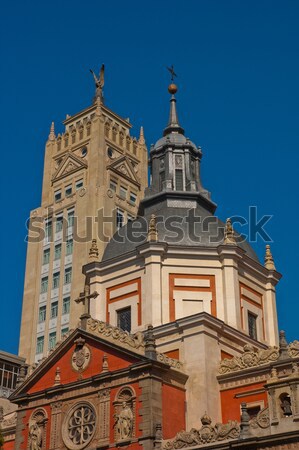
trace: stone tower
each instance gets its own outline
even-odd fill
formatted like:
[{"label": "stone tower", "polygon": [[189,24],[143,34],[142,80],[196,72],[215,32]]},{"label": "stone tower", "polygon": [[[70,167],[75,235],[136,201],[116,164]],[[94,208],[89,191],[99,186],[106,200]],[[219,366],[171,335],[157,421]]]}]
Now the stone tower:
[{"label": "stone tower", "polygon": [[[82,266],[90,258],[101,257],[106,244],[117,228],[136,217],[137,209],[147,183],[147,152],[142,127],[138,139],[130,135],[131,124],[105,106],[102,93],[104,72],[102,67],[100,79],[95,76],[96,92],[92,105],[72,116],[67,116],[64,122],[65,132],[56,136],[53,122],[45,149],[44,172],[41,205],[30,213],[30,226],[25,278],[19,352],[30,364],[42,358],[68,330],[76,327],[82,310],[82,305],[72,301],[77,296],[84,285]],[[89,252],[93,238],[93,250]]]}]

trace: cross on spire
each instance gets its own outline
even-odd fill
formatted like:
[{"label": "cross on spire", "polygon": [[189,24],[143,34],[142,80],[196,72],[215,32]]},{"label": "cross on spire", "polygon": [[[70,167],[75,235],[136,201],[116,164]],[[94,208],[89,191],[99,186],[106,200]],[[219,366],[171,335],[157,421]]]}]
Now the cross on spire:
[{"label": "cross on spire", "polygon": [[174,71],[174,67],[172,64],[171,67],[167,67],[167,70],[170,72],[171,76],[171,81],[174,81],[174,78],[178,76],[177,75]]},{"label": "cross on spire", "polygon": [[80,296],[74,300],[77,303],[83,303],[84,307],[84,312],[81,316],[80,319],[87,319],[91,317],[90,312],[90,299],[95,298],[99,295],[97,291],[94,291],[91,295],[90,290],[90,286],[86,284],[84,288],[84,292],[80,293]]}]

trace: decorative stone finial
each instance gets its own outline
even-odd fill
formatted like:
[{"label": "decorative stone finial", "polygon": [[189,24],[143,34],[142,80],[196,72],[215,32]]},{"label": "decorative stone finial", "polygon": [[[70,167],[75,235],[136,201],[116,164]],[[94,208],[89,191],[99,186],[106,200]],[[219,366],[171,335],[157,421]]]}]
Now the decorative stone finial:
[{"label": "decorative stone finial", "polygon": [[25,381],[26,377],[26,365],[21,365],[20,369],[19,370],[19,374],[18,372],[16,387],[18,387]]},{"label": "decorative stone finial", "polygon": [[273,367],[271,370],[271,379],[273,380],[277,380],[278,378],[278,374],[277,369]]},{"label": "decorative stone finial", "polygon": [[105,353],[103,356],[102,365],[102,371],[101,373],[109,372],[108,357]]},{"label": "decorative stone finial", "polygon": [[60,377],[61,371],[59,367],[57,367],[56,370],[55,375],[54,386],[60,385],[61,383],[61,375]]},{"label": "decorative stone finial", "polygon": [[277,270],[275,269],[274,260],[271,251],[270,246],[269,244],[266,245],[265,262],[265,267],[269,270]]},{"label": "decorative stone finial", "polygon": [[155,433],[154,448],[158,450],[162,448],[163,433],[162,430],[162,424],[161,422],[157,422],[155,425]]},{"label": "decorative stone finial", "polygon": [[236,241],[234,235],[234,231],[231,223],[231,219],[229,217],[226,221],[224,235],[224,244],[227,245],[236,245]]},{"label": "decorative stone finial", "polygon": [[48,137],[49,141],[54,141],[55,139],[55,126],[53,121],[51,124],[49,136]]},{"label": "decorative stone finial", "polygon": [[285,331],[281,330],[279,334],[279,359],[287,359],[289,358],[288,351],[288,345],[287,341],[285,337]]},{"label": "decorative stone finial", "polygon": [[97,241],[96,239],[92,239],[92,243],[89,252],[89,258],[91,259],[95,259],[97,260],[99,256],[99,253],[97,245]]},{"label": "decorative stone finial", "polygon": [[141,126],[140,131],[139,139],[138,141],[140,145],[145,145],[144,131],[143,126]]},{"label": "decorative stone finial", "polygon": [[153,214],[152,214],[150,219],[148,229],[148,233],[147,240],[150,242],[157,242],[158,240],[158,234],[156,220],[156,216]]},{"label": "decorative stone finial", "polygon": [[211,425],[212,421],[211,417],[208,414],[207,416],[207,412],[205,412],[203,416],[200,418],[202,419],[200,419],[203,426],[207,425]]},{"label": "decorative stone finial", "polygon": [[153,331],[153,326],[151,325],[149,325],[145,335],[145,347],[144,345],[145,351],[145,356],[149,357],[151,359],[157,360],[156,348],[156,344]]},{"label": "decorative stone finial", "polygon": [[241,427],[240,437],[241,439],[245,439],[249,437],[250,433],[250,429],[249,431],[250,426],[249,421],[250,421],[250,417],[248,413],[247,406],[248,405],[244,402],[242,402],[241,405],[241,418],[240,429]]}]

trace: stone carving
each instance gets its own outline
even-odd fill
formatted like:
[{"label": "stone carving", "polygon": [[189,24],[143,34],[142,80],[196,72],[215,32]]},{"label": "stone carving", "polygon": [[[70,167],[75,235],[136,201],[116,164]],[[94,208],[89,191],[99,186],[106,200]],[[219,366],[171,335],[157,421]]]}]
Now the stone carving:
[{"label": "stone carving", "polygon": [[157,229],[156,216],[153,214],[152,214],[149,221],[148,229],[148,233],[147,240],[150,242],[157,242],[158,240],[158,233]]},{"label": "stone carving", "polygon": [[288,348],[288,352],[289,356],[293,358],[298,357],[299,357],[299,341],[297,340],[296,340],[289,344]]},{"label": "stone carving", "polygon": [[277,360],[279,356],[279,349],[276,347],[270,347],[267,349],[260,349],[256,351],[254,349],[251,345],[248,344],[244,346],[244,353],[240,356],[236,356],[231,359],[223,359],[220,364],[219,373],[224,374],[233,372],[247,368],[258,366],[272,362]]},{"label": "stone carving", "polygon": [[116,425],[115,423],[117,436],[119,440],[126,440],[131,438],[133,433],[133,424],[134,418],[132,410],[128,404],[126,403],[128,402],[123,402],[121,411],[117,414],[114,415],[116,420]]},{"label": "stone carving", "polygon": [[258,428],[266,429],[266,428],[270,427],[270,422],[269,411],[269,407],[262,409],[255,418],[253,418],[250,422],[250,427],[255,429]]},{"label": "stone carving", "polygon": [[229,217],[226,221],[224,233],[224,244],[227,245],[235,245],[236,243],[234,232],[230,218]]},{"label": "stone carving", "polygon": [[173,368],[177,369],[181,369],[182,368],[182,364],[179,360],[173,359],[162,353],[158,353],[157,355],[157,359],[162,362],[168,365]]},{"label": "stone carving", "polygon": [[143,349],[145,344],[144,343],[144,336],[140,331],[134,334],[130,334],[126,331],[121,330],[120,328],[109,325],[104,322],[100,321],[90,318],[87,322],[87,330],[91,331],[101,335],[104,337],[119,341],[119,342],[129,346],[130,347],[136,349]]},{"label": "stone carving", "polygon": [[239,438],[240,434],[240,427],[237,421],[230,421],[226,424],[216,423],[215,426],[210,425],[212,422],[210,417],[205,414],[201,419],[202,424],[202,428],[199,430],[193,428],[190,432],[183,431],[179,432],[173,440],[164,441],[163,446],[164,450],[171,450],[194,446],[220,441],[231,439],[235,439]]},{"label": "stone carving", "polygon": [[64,424],[63,433],[63,439],[65,443],[67,448],[72,449],[81,449],[85,447],[91,440],[95,432],[96,424],[96,415],[93,407],[86,403],[77,405],[71,409],[67,416]]},{"label": "stone carving", "polygon": [[42,430],[38,424],[36,420],[31,420],[29,424],[29,449],[32,450],[41,450],[42,448]]},{"label": "stone carving", "polygon": [[3,411],[2,412],[2,416],[3,418],[2,421],[0,416],[1,428],[3,429],[11,427],[16,425],[17,421],[17,414],[15,411],[13,414],[9,414],[7,418],[6,419],[4,415],[3,417]]},{"label": "stone carving", "polygon": [[80,372],[84,370],[85,370],[89,363],[90,359],[90,352],[89,348],[85,345],[85,340],[81,338],[79,338],[75,340],[76,346],[72,358],[72,365],[73,369]]}]

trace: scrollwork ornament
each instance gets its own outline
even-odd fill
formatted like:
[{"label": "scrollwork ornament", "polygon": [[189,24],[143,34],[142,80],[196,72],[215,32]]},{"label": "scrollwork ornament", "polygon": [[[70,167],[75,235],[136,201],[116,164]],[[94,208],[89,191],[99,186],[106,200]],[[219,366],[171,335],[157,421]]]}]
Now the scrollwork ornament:
[{"label": "scrollwork ornament", "polygon": [[220,374],[224,374],[233,372],[247,368],[254,367],[269,363],[277,360],[279,356],[279,349],[276,347],[270,347],[267,349],[260,349],[256,351],[250,344],[244,346],[244,351],[241,356],[236,356],[231,359],[226,358],[221,361],[219,371]]},{"label": "scrollwork ornament", "polygon": [[288,349],[288,353],[290,357],[295,358],[299,356],[299,341],[297,340],[296,340],[289,344]]},{"label": "scrollwork ornament", "polygon": [[270,422],[269,411],[269,407],[262,409],[255,418],[251,420],[250,425],[250,427],[255,428],[260,428],[265,429],[269,427],[270,427]]}]

